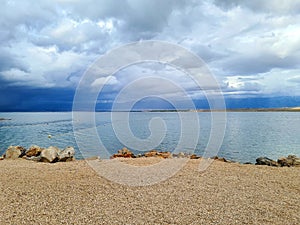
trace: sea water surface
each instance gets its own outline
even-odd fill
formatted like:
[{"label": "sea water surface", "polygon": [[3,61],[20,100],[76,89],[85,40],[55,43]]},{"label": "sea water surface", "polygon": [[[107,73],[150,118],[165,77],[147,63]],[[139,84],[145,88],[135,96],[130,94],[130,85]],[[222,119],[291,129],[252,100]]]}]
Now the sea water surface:
[{"label": "sea water surface", "polygon": [[[177,112],[130,112],[127,120],[127,113],[119,112],[114,112],[114,120],[112,120],[112,114],[108,112],[99,112],[95,113],[94,124],[79,123],[74,127],[72,112],[43,112],[41,113],[0,113],[0,118],[6,118],[11,120],[6,120],[0,121],[0,154],[4,153],[8,146],[13,145],[20,145],[27,148],[34,144],[44,147],[52,145],[61,148],[68,146],[74,146],[76,150],[76,157],[79,158],[98,155],[101,155],[105,148],[109,154],[113,154],[125,146],[132,150],[136,154],[154,148],[161,151],[173,151],[178,144],[178,140],[183,137],[190,138],[194,138],[193,129],[182,131],[183,123],[188,122],[188,124],[195,123],[194,125],[199,125],[199,130],[198,141],[195,149],[187,148],[186,150],[182,145],[182,151],[191,152],[201,155],[204,151],[209,139],[211,130],[211,114],[207,112],[196,113],[199,119],[199,123],[192,121],[187,121],[192,119],[196,112],[186,112],[183,121]],[[300,113],[296,112],[227,112],[226,128],[223,140],[219,140],[223,144],[216,155],[232,160],[242,162],[255,162],[256,157],[265,156],[275,159],[290,154],[300,155]],[[154,118],[159,118],[164,121],[165,127],[165,133],[161,131],[161,127],[155,127],[152,131],[157,133],[161,138],[158,143],[156,138],[154,145],[147,138],[151,137],[151,132],[149,127],[150,121]],[[131,148],[136,140],[140,140],[145,144],[138,149]],[[134,138],[128,134],[128,130],[121,128],[128,124]],[[91,134],[96,127],[97,138]],[[79,149],[79,146],[85,146],[84,149]],[[102,146],[98,145],[100,139]],[[77,134],[75,139],[74,130]]]}]

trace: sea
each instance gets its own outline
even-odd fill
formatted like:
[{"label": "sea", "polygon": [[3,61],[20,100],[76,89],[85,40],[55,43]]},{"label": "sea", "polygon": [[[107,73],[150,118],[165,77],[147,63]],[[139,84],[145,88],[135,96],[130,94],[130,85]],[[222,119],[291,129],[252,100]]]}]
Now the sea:
[{"label": "sea", "polygon": [[0,121],[0,155],[11,145],[20,145],[28,148],[34,144],[43,147],[56,146],[62,149],[68,146],[73,146],[76,151],[76,158],[80,159],[93,156],[108,157],[124,147],[128,148],[136,154],[142,154],[146,151],[153,149],[161,151],[169,151],[175,153],[181,152],[194,153],[198,155],[214,155],[242,163],[249,162],[254,163],[256,158],[264,156],[274,159],[291,154],[300,156],[300,112],[230,112],[217,114],[218,119],[214,119],[214,115],[209,112],[100,112],[91,113],[82,112],[15,112],[11,113],[0,113],[0,118],[6,118]]}]

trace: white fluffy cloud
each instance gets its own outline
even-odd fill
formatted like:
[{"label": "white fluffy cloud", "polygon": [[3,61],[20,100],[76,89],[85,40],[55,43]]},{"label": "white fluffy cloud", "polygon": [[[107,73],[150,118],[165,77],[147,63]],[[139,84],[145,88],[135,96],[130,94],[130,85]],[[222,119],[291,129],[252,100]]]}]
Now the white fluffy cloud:
[{"label": "white fluffy cloud", "polygon": [[[27,0],[23,1],[5,0],[2,4],[0,11],[0,80],[10,85],[24,85],[38,87],[75,87],[84,71],[96,58],[110,49],[134,41],[150,39],[168,41],[182,45],[200,56],[208,65],[214,73],[227,94],[244,95],[251,94],[268,95],[295,94],[299,95],[300,57],[300,0],[273,1],[259,0],[248,1],[226,0],[185,1],[179,0],[172,1],[146,0],[103,0],[99,1],[93,0],[82,1],[78,0],[34,1]],[[127,82],[126,77],[122,80],[112,80],[110,85],[119,88]],[[194,89],[182,80],[182,76],[173,76],[174,80],[190,90]],[[99,79],[94,85],[101,83]]]}]

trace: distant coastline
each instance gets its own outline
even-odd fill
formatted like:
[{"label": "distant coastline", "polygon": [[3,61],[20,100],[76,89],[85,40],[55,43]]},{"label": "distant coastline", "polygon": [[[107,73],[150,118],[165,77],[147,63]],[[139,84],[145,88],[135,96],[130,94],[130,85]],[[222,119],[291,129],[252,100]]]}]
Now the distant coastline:
[{"label": "distant coastline", "polygon": [[193,110],[189,109],[185,110],[162,110],[164,109],[150,110],[132,111],[130,112],[300,112],[300,107],[286,107],[282,108],[247,108],[229,109],[197,109]]},{"label": "distant coastline", "polygon": [[11,120],[11,119],[4,118],[0,118],[0,121]]}]

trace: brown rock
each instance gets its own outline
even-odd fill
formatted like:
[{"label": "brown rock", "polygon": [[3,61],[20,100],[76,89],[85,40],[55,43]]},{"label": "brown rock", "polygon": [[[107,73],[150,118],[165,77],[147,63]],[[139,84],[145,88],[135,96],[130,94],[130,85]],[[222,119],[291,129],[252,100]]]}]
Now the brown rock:
[{"label": "brown rock", "polygon": [[35,157],[39,156],[43,149],[43,148],[40,147],[36,145],[31,146],[26,152],[25,154],[28,158],[29,157],[35,156]]},{"label": "brown rock", "polygon": [[197,154],[192,154],[190,157],[190,159],[198,159],[202,157],[195,155]]},{"label": "brown rock", "polygon": [[231,162],[223,157],[214,156],[210,158],[221,162]]},{"label": "brown rock", "polygon": [[6,150],[5,157],[7,159],[16,159],[23,156],[25,153],[26,149],[24,147],[20,146],[11,146]]},{"label": "brown rock", "polygon": [[296,157],[298,156],[292,155],[287,156],[289,157],[283,157],[278,159],[277,161],[280,166],[289,166],[287,167],[296,166],[300,166],[300,158]]},{"label": "brown rock", "polygon": [[147,157],[155,157],[159,154],[158,151],[154,150],[152,150],[150,151],[145,153],[144,156]]},{"label": "brown rock", "polygon": [[146,157],[156,157],[158,153],[158,151],[154,150],[152,150],[147,152],[143,155]]},{"label": "brown rock", "polygon": [[145,153],[144,156],[147,157],[158,157],[166,159],[167,158],[172,158],[172,154],[169,152],[159,152],[156,150],[152,150],[150,151]]},{"label": "brown rock", "polygon": [[118,149],[118,153],[113,155],[111,158],[116,158],[120,157],[127,158],[135,158],[134,154],[129,150],[125,147],[123,149],[119,150]]},{"label": "brown rock", "polygon": [[284,166],[288,166],[288,167],[292,166],[293,162],[292,160],[285,157],[282,157],[277,160],[278,164],[283,167]]},{"label": "brown rock", "polygon": [[299,167],[300,167],[300,158],[296,158],[294,161],[294,166]]},{"label": "brown rock", "polygon": [[277,166],[275,167],[280,166],[278,165],[280,164],[275,161],[266,157],[260,157],[256,159],[256,165],[264,165],[273,166]]},{"label": "brown rock", "polygon": [[227,160],[223,157],[215,159],[222,162],[227,162]]},{"label": "brown rock", "polygon": [[159,152],[157,156],[165,159],[168,158],[172,158],[172,154],[169,152]]}]

